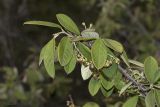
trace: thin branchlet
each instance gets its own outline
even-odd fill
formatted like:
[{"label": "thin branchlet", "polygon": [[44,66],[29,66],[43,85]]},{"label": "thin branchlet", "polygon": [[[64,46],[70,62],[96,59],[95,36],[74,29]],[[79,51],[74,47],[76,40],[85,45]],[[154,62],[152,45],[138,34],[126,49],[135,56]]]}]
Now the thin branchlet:
[{"label": "thin branchlet", "polygon": [[138,87],[138,89],[142,95],[143,96],[145,97],[146,96],[146,92],[147,92],[150,90],[146,88],[143,84],[139,83],[127,73],[127,70],[126,70],[119,65],[118,67],[120,71],[127,79],[128,80],[134,84],[134,85]]}]

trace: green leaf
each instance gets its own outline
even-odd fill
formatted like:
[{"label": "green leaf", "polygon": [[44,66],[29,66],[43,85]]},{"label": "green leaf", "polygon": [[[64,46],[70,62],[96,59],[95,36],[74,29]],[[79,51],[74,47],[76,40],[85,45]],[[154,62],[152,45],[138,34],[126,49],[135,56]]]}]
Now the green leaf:
[{"label": "green leaf", "polygon": [[124,49],[123,48],[122,44],[117,41],[110,39],[104,39],[104,42],[106,46],[112,49],[117,52],[122,53]]},{"label": "green leaf", "polygon": [[117,83],[114,82],[114,87],[115,85],[116,89],[120,90],[125,86],[125,82],[123,80],[119,80],[119,82]]},{"label": "green leaf", "polygon": [[106,97],[109,97],[113,92],[114,88],[110,89],[111,90],[106,90],[105,87],[104,89],[102,85],[101,90],[102,94]]},{"label": "green leaf", "polygon": [[72,57],[74,52],[73,51],[73,44],[72,46],[71,41],[69,37],[63,37],[60,42],[58,46],[58,58],[61,65],[64,66],[68,64]]},{"label": "green leaf", "polygon": [[80,42],[78,42],[77,45],[77,47],[83,56],[85,57],[89,60],[93,59],[91,57],[91,51],[87,46]]},{"label": "green leaf", "polygon": [[121,56],[122,59],[127,66],[130,67],[129,60],[127,55],[125,51],[124,50]]},{"label": "green leaf", "polygon": [[150,83],[154,83],[154,80],[155,74],[158,69],[158,64],[156,60],[152,57],[150,57],[152,56],[148,57],[145,59],[144,66],[144,72],[146,77]]},{"label": "green leaf", "polygon": [[120,90],[119,95],[120,95],[126,91],[129,87],[130,85],[131,87],[132,82],[130,82],[127,84]]},{"label": "green leaf", "polygon": [[102,69],[102,74],[110,79],[112,79],[116,74],[118,67],[119,66],[115,63],[114,62],[111,66],[106,68],[106,67]]},{"label": "green leaf", "polygon": [[24,22],[24,24],[37,25],[50,27],[61,28],[59,29],[63,28],[59,25],[55,23],[44,21],[26,21],[28,22]]},{"label": "green leaf", "polygon": [[155,100],[154,91],[152,90],[149,92],[148,93],[146,97],[145,96],[145,101],[146,107],[155,107]]},{"label": "green leaf", "polygon": [[128,62],[132,64],[143,68],[144,66],[144,64],[135,60],[127,60],[130,61]]},{"label": "green leaf", "polygon": [[160,90],[155,90],[155,98],[157,106],[158,107],[160,107]]},{"label": "green leaf", "polygon": [[93,72],[90,70],[89,66],[85,67],[82,63],[81,70],[81,75],[83,79],[83,80],[87,80],[88,79],[92,76]]},{"label": "green leaf", "polygon": [[91,54],[93,63],[97,69],[101,69],[105,64],[107,58],[107,54],[106,56],[107,52],[105,46],[102,40],[103,39],[97,39],[92,46],[91,50]]},{"label": "green leaf", "polygon": [[158,70],[155,72],[154,79],[154,83],[156,83],[160,78],[160,70]]},{"label": "green leaf", "polygon": [[[115,76],[113,80],[114,82],[114,86],[119,90],[121,90],[125,85],[125,84],[122,79],[122,74],[118,71]],[[117,81],[118,81],[118,82],[117,83]]]},{"label": "green leaf", "polygon": [[100,107],[97,103],[93,102],[87,102],[87,103],[82,106],[84,107]]},{"label": "green leaf", "polygon": [[40,53],[39,64],[40,66],[45,56],[45,51],[46,53],[45,49],[46,51],[46,46],[44,46],[41,51]]},{"label": "green leaf", "polygon": [[63,27],[69,31],[78,35],[80,35],[80,32],[77,26],[73,20],[68,16],[64,14],[57,14],[56,16],[59,22]]},{"label": "green leaf", "polygon": [[110,55],[114,57],[115,57],[115,56],[111,50],[111,48],[110,50],[107,46],[106,48],[107,52],[107,56]]},{"label": "green leaf", "polygon": [[70,74],[74,69],[76,65],[76,55],[74,53],[70,61],[67,65],[64,66],[64,68],[67,74]]},{"label": "green leaf", "polygon": [[54,60],[55,46],[55,39],[54,38],[52,39],[47,43],[45,47],[44,60],[44,65],[50,77],[51,76],[53,79],[55,75],[55,73]]},{"label": "green leaf", "polygon": [[81,41],[91,41],[96,39],[98,38],[88,38],[80,36],[74,36],[72,39],[72,41],[76,42]]},{"label": "green leaf", "polygon": [[89,38],[99,38],[99,34],[97,32],[85,30],[81,32],[82,37]]},{"label": "green leaf", "polygon": [[123,105],[123,107],[136,107],[138,100],[138,96],[136,96],[129,98]]},{"label": "green leaf", "polygon": [[96,78],[92,77],[89,83],[88,87],[89,91],[92,96],[96,95],[99,90],[101,85],[100,84],[100,80],[98,79],[94,79]]},{"label": "green leaf", "polygon": [[100,80],[103,87],[107,90],[111,89],[114,85],[113,81],[107,81],[102,75]]}]

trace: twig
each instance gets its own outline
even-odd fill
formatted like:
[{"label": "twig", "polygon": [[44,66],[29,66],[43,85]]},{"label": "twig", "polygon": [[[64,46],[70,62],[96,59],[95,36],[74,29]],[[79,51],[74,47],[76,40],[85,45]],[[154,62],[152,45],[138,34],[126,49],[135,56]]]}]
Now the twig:
[{"label": "twig", "polygon": [[74,103],[73,99],[71,95],[69,95],[69,101],[67,101],[67,106],[70,107],[76,107]]},{"label": "twig", "polygon": [[55,33],[53,34],[54,38],[56,38],[61,34],[65,34],[69,37],[73,37],[73,35],[66,33],[63,29],[61,32]]},{"label": "twig", "polygon": [[119,68],[121,73],[131,82],[136,86],[137,86],[143,96],[146,96],[146,91],[147,93],[148,89],[146,89],[143,85],[139,83],[128,74],[126,70],[119,65],[118,68]]}]

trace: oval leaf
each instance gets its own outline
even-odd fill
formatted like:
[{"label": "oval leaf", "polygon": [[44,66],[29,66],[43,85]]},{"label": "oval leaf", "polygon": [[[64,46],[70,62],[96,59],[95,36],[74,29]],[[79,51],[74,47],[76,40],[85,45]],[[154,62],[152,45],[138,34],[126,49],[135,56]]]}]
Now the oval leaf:
[{"label": "oval leaf", "polygon": [[43,57],[44,57],[43,61],[44,59],[44,65],[50,77],[51,76],[53,79],[55,75],[54,59],[55,45],[55,39],[54,38],[48,42],[45,47],[45,52]]},{"label": "oval leaf", "polygon": [[106,88],[101,87],[101,91],[102,93],[105,97],[109,97],[113,92],[114,88],[113,88],[109,90],[104,89]]},{"label": "oval leaf", "polygon": [[103,75],[109,78],[109,79],[113,79],[111,78],[115,77],[116,73],[117,73],[118,65],[115,63],[114,62],[111,66],[106,68],[106,67],[102,69],[102,71]]},{"label": "oval leaf", "polygon": [[146,107],[155,107],[155,100],[154,91],[152,90],[149,92],[148,93],[146,97],[145,96],[145,101]]},{"label": "oval leaf", "polygon": [[71,59],[73,55],[73,44],[72,46],[70,38],[66,37],[63,37],[60,42],[58,46],[58,58],[61,65],[64,66],[68,64]]},{"label": "oval leaf", "polygon": [[146,58],[144,64],[144,72],[146,77],[150,83],[153,83],[154,81],[155,74],[158,69],[158,64],[156,60],[154,58],[150,56],[151,57]]},{"label": "oval leaf", "polygon": [[99,38],[99,34],[97,32],[91,31],[85,31],[85,30],[81,32],[82,37],[89,38]]},{"label": "oval leaf", "polygon": [[155,73],[154,78],[154,82],[155,84],[158,80],[159,82],[160,76],[160,70],[157,70]]},{"label": "oval leaf", "polygon": [[[116,73],[113,79],[114,83],[114,86],[119,90],[121,90],[125,85],[125,83],[122,79],[122,75],[119,71],[117,72]],[[117,83],[117,81],[118,81],[118,82]]]},{"label": "oval leaf", "polygon": [[89,66],[85,67],[83,64],[81,67],[81,73],[83,80],[86,80],[90,78],[92,74],[91,69],[90,71]]},{"label": "oval leaf", "polygon": [[103,87],[107,90],[111,89],[114,85],[115,84],[111,81],[107,81],[102,75],[100,80]]},{"label": "oval leaf", "polygon": [[39,61],[39,66],[41,64],[45,56],[45,54],[46,50],[45,52],[46,48],[45,46],[41,49]]},{"label": "oval leaf", "polygon": [[92,46],[91,51],[92,60],[94,64],[97,69],[101,69],[105,64],[107,56],[107,54],[106,56],[107,52],[104,44],[102,40],[101,39],[97,39]]},{"label": "oval leaf", "polygon": [[136,96],[129,98],[123,105],[123,107],[136,107],[138,100],[138,96]]},{"label": "oval leaf", "polygon": [[92,96],[96,95],[100,88],[100,81],[99,80],[94,78],[95,77],[92,77],[89,83],[88,87],[89,91]]},{"label": "oval leaf", "polygon": [[106,46],[114,50],[115,51],[120,52],[118,53],[122,53],[124,49],[123,48],[122,44],[117,41],[110,39],[105,39],[104,42]]},{"label": "oval leaf", "polygon": [[28,22],[24,22],[24,24],[37,25],[42,26],[53,27],[60,28],[61,30],[61,26],[55,23],[44,21],[26,21]]},{"label": "oval leaf", "polygon": [[78,35],[80,35],[80,32],[77,26],[72,19],[68,16],[64,14],[57,14],[56,16],[59,22],[63,27],[69,31]]},{"label": "oval leaf", "polygon": [[155,98],[157,106],[158,107],[160,107],[160,90],[155,90]]},{"label": "oval leaf", "polygon": [[76,65],[76,55],[74,53],[70,61],[67,65],[64,66],[64,68],[67,74],[70,74],[74,69]]},{"label": "oval leaf", "polygon": [[85,45],[82,43],[78,42],[77,45],[77,47],[83,56],[85,57],[89,60],[91,60],[91,52],[89,48]]}]

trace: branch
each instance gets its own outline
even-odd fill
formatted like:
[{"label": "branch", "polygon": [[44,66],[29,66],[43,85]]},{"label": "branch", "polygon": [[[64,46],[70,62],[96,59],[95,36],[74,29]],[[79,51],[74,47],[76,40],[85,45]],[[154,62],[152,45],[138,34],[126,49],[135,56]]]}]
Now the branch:
[{"label": "branch", "polygon": [[119,65],[118,67],[121,73],[131,82],[136,86],[137,86],[139,90],[143,96],[146,96],[146,92],[149,90],[145,88],[147,87],[145,87],[141,84],[139,83],[127,73],[127,70],[126,70]]}]

